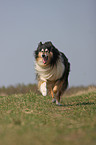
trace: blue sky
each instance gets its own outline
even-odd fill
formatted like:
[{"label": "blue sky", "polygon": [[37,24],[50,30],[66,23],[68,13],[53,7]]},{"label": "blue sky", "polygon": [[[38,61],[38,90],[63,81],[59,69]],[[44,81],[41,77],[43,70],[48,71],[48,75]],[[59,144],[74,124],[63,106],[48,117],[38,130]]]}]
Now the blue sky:
[{"label": "blue sky", "polygon": [[96,0],[0,0],[0,86],[17,85],[15,84],[22,83],[27,84],[32,83],[36,83],[35,77],[34,64],[34,51],[37,47],[37,46],[40,41],[44,42],[49,40],[61,51],[65,53],[69,60],[71,64],[71,70],[69,80],[69,86],[74,86],[96,84]]}]

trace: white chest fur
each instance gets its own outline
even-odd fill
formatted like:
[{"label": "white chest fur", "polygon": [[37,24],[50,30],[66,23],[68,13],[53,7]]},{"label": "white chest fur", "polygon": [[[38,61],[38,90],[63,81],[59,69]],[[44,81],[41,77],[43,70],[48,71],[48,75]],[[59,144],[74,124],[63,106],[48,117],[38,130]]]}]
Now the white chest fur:
[{"label": "white chest fur", "polygon": [[36,62],[35,64],[35,68],[40,77],[41,80],[45,81],[50,80],[48,81],[53,81],[61,78],[63,74],[65,67],[63,63],[62,62],[62,58],[60,57],[57,62],[56,65],[50,67],[50,65],[46,66],[47,67],[43,67],[39,66]]}]

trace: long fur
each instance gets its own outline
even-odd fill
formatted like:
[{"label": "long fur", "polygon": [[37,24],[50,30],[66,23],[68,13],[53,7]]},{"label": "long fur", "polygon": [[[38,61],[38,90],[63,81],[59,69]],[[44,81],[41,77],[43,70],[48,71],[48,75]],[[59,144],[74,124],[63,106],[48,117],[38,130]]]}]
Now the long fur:
[{"label": "long fur", "polygon": [[47,92],[51,92],[52,98],[53,98],[52,102],[56,102],[57,105],[60,105],[60,98],[62,94],[63,94],[66,89],[68,85],[68,77],[70,70],[70,63],[68,61],[67,57],[61,52],[56,48],[55,47],[51,42],[46,42],[43,44],[40,42],[35,52],[35,66],[36,74],[38,82],[38,87],[43,96],[46,96],[47,94]]}]

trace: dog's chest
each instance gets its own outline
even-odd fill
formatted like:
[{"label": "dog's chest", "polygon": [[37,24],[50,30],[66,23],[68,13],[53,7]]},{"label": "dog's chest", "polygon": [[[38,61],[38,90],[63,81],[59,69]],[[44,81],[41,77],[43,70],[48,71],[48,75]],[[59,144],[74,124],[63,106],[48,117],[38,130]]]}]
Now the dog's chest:
[{"label": "dog's chest", "polygon": [[36,67],[35,68],[37,72],[40,77],[41,80],[45,81],[49,80],[50,81],[54,81],[61,78],[64,72],[65,67],[61,60],[58,60],[57,64],[52,67],[53,66],[49,67],[51,66],[48,66],[44,68],[40,67],[36,62]]}]

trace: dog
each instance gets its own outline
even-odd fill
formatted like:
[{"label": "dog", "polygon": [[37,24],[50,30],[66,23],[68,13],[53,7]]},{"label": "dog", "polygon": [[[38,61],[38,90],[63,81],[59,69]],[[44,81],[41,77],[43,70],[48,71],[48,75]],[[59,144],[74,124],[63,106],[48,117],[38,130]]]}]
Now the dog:
[{"label": "dog", "polygon": [[38,85],[39,91],[43,94],[41,95],[46,96],[48,91],[52,96],[52,102],[55,103],[55,101],[57,105],[61,105],[60,102],[61,95],[62,95],[67,88],[68,84],[68,78],[70,70],[70,63],[68,61],[67,57],[54,46],[51,41],[50,41],[43,43],[41,42],[39,43],[37,49],[36,49],[34,54],[35,56],[35,63],[36,77],[38,81]]}]

